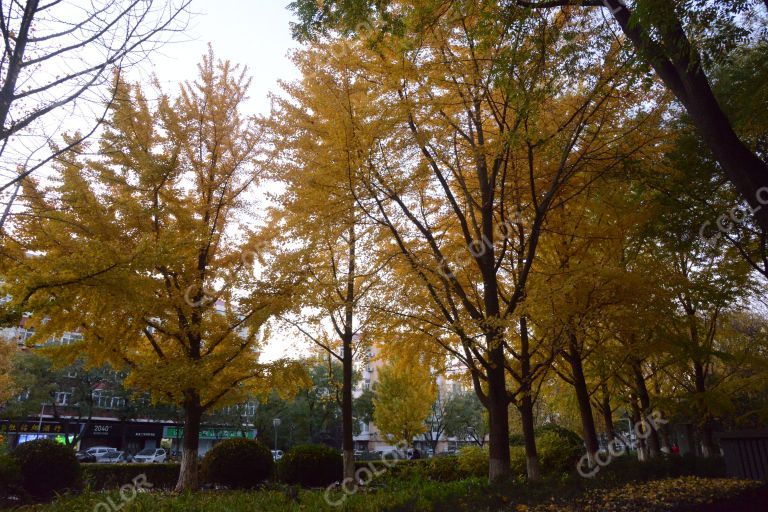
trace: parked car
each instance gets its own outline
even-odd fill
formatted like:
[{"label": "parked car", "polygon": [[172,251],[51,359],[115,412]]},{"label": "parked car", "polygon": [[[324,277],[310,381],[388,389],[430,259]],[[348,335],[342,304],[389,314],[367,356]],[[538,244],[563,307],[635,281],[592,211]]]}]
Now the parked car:
[{"label": "parked car", "polygon": [[283,457],[284,453],[282,450],[271,450],[274,462],[279,460]]},{"label": "parked car", "polygon": [[360,461],[367,461],[380,460],[382,457],[382,451],[355,451],[355,460]]},{"label": "parked car", "polygon": [[97,462],[99,458],[103,456],[108,453],[117,451],[117,449],[112,447],[99,446],[95,446],[82,451],[76,453],[76,458],[81,462]]},{"label": "parked car", "polygon": [[167,453],[165,449],[161,448],[147,448],[142,450],[133,456],[133,462],[138,463],[161,463],[166,461],[167,457]]},{"label": "parked car", "polygon": [[110,451],[97,458],[95,462],[102,463],[107,463],[111,464],[120,463],[125,463],[129,462],[129,456],[126,452],[122,451]]},{"label": "parked car", "polygon": [[81,463],[95,463],[97,460],[95,456],[89,453],[85,450],[82,450],[75,453],[76,459]]}]

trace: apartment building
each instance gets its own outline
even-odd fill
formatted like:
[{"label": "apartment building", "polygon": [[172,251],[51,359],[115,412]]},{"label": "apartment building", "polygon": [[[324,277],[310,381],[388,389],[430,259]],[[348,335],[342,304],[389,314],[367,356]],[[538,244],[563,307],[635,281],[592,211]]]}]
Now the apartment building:
[{"label": "apartment building", "polygon": [[[46,438],[62,442],[74,442],[79,450],[95,446],[109,446],[132,453],[148,448],[165,447],[172,453],[178,452],[183,434],[181,413],[172,407],[152,404],[148,396],[133,396],[122,387],[124,375],[109,368],[87,369],[80,365],[74,365],[51,375],[43,384],[44,389],[25,390],[12,402],[0,406],[0,436],[12,446],[35,439]],[[249,420],[255,413],[255,403],[244,405],[238,416],[241,420],[237,426],[207,426],[200,430],[199,454],[203,455],[220,440],[238,437],[255,438],[256,432]],[[11,343],[15,342],[18,350],[25,353],[33,350],[25,344],[34,334],[34,330],[27,326],[27,319],[23,318],[18,326],[0,329],[0,336]],[[81,333],[65,333],[61,337],[48,340],[45,345],[66,345],[82,340]],[[224,415],[233,411],[223,410]]]}]

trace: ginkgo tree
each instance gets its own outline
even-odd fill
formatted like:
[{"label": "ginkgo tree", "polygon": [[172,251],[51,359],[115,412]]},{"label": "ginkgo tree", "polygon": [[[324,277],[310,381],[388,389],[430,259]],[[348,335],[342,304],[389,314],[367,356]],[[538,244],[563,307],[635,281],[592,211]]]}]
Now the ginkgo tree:
[{"label": "ginkgo tree", "polygon": [[359,207],[356,198],[360,193],[359,170],[365,163],[360,157],[367,139],[355,118],[365,116],[366,88],[355,83],[349,73],[322,66],[322,55],[317,51],[308,50],[294,54],[293,60],[304,76],[301,81],[283,84],[284,94],[274,98],[272,114],[267,125],[275,154],[270,166],[274,178],[286,187],[276,199],[278,206],[272,212],[270,229],[278,252],[273,270],[291,273],[298,265],[306,275],[294,309],[281,317],[302,335],[343,365],[343,377],[341,406],[343,429],[343,453],[346,483],[355,482],[353,428],[353,377],[355,360],[367,353],[373,327],[381,316],[373,304],[375,296],[387,278],[386,257],[381,250],[381,230]]},{"label": "ginkgo tree", "polygon": [[378,370],[379,379],[374,388],[374,404],[373,421],[386,441],[393,443],[401,442],[411,446],[416,435],[424,433],[427,429],[426,421],[432,412],[432,407],[437,397],[437,387],[429,366],[419,361],[401,357],[389,361]]},{"label": "ginkgo tree", "polygon": [[2,409],[5,403],[15,395],[17,388],[10,374],[12,364],[13,356],[16,351],[15,343],[1,336],[0,337],[0,409]]},{"label": "ginkgo tree", "polygon": [[[611,35],[597,32],[589,39],[579,38],[575,30],[592,21],[570,12],[553,21],[539,14],[504,18],[487,17],[479,8],[466,5],[439,20],[417,41],[386,40],[369,52],[365,41],[354,49],[363,56],[343,60],[369,88],[369,100],[379,105],[372,114],[357,117],[358,125],[376,125],[374,143],[365,146],[366,164],[360,177],[365,192],[358,202],[385,228],[399,256],[391,271],[399,283],[390,290],[402,321],[463,364],[471,376],[474,388],[489,413],[489,479],[503,480],[510,470],[508,408],[514,400],[530,415],[530,389],[509,389],[507,376],[515,374],[521,388],[529,387],[536,374],[536,363],[518,368],[515,359],[530,358],[538,345],[521,348],[531,341],[520,335],[520,318],[540,239],[546,235],[548,212],[577,195],[583,186],[619,164],[621,158],[649,141],[642,136],[631,142],[625,135],[641,130],[652,113],[640,107],[641,96],[632,89],[635,76],[620,45],[611,45]],[[604,38],[607,50],[594,56],[594,61],[540,59],[542,48],[561,45],[591,46],[595,37]],[[526,443],[532,462],[536,458],[534,443]],[[564,80],[569,75],[581,78],[578,86]],[[537,478],[536,464],[531,463],[529,476]],[[323,65],[338,65],[329,57]],[[628,101],[638,108],[628,111]]]},{"label": "ginkgo tree", "polygon": [[178,404],[184,411],[183,456],[177,491],[198,487],[198,440],[202,413],[217,407],[241,402],[252,393],[293,390],[307,382],[306,374],[296,361],[260,362],[266,321],[286,308],[299,275],[294,273],[280,282],[263,282],[251,255],[257,241],[253,239],[249,210],[255,208],[251,192],[261,177],[256,152],[261,135],[254,120],[241,113],[249,82],[241,68],[216,59],[210,50],[199,66],[197,80],[184,83],[175,97],[153,89],[158,99],[152,99],[138,86],[117,82],[116,99],[95,157],[87,158],[88,148],[81,145],[64,155],[59,164],[60,177],[48,186],[27,179],[24,186],[25,210],[13,218],[14,245],[7,244],[2,294],[12,297],[4,306],[7,315],[31,312],[36,333],[30,343],[42,342],[65,331],[82,331],[84,340],[61,348],[60,357],[85,357],[92,365],[105,363],[127,371],[126,386],[151,393],[154,400]]},{"label": "ginkgo tree", "polygon": [[[631,45],[638,56],[650,67],[667,90],[674,95],[687,112],[692,123],[730,181],[750,207],[750,211],[763,230],[768,230],[768,210],[760,207],[761,187],[768,186],[768,165],[724,107],[728,99],[713,92],[714,71],[733,57],[734,50],[753,39],[759,39],[764,22],[749,23],[751,19],[765,19],[767,0],[691,0],[674,2],[665,0],[526,0],[502,1],[494,0],[475,3],[488,19],[501,20],[516,16],[520,11],[539,10],[556,12],[552,18],[577,11],[615,26],[622,34],[621,44]],[[394,0],[295,0],[289,5],[298,16],[298,22],[293,24],[294,37],[311,40],[335,30],[367,35],[390,31],[413,33],[419,35],[463,7],[465,2],[437,0],[408,1]],[[762,88],[760,73],[750,73],[741,89],[749,91]],[[574,46],[565,45],[553,50],[557,59],[569,59]],[[698,174],[705,179],[717,177],[703,168]],[[584,58],[601,45],[597,44],[580,54]],[[595,28],[584,26],[581,33],[591,35]]]}]

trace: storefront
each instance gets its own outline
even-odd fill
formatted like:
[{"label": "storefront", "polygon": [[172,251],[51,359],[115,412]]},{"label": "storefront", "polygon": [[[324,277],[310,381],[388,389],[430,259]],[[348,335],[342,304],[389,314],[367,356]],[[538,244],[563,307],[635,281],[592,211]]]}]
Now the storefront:
[{"label": "storefront", "polygon": [[[198,454],[202,456],[216,444],[221,441],[226,439],[239,438],[256,439],[256,429],[239,430],[219,428],[204,428],[200,430],[199,441]],[[183,427],[171,426],[166,426],[163,430],[163,445],[169,448],[172,454],[180,453],[183,436]]]},{"label": "storefront", "polygon": [[124,444],[124,449],[131,453],[135,453],[146,448],[156,448],[160,446],[163,435],[164,428],[162,424],[145,424],[128,424],[127,431],[126,440]]},{"label": "storefront", "polygon": [[[65,435],[71,440],[84,429],[77,449],[83,450],[95,446],[107,446],[133,454],[143,449],[164,446],[174,453],[179,453],[184,431],[183,427],[151,422],[91,421],[60,421],[46,420],[41,422],[29,419],[20,421],[8,420],[0,420],[0,437],[7,440],[11,446],[36,439],[45,438],[55,440],[65,445]],[[244,437],[255,440],[257,430],[249,429],[203,428],[200,433],[199,452],[202,456],[221,440]]]},{"label": "storefront", "polygon": [[94,446],[110,446],[131,453],[135,453],[145,448],[154,448],[159,447],[163,432],[163,424],[131,422],[121,422],[93,422],[86,431],[81,442],[81,448],[86,448]]},{"label": "storefront", "polygon": [[76,423],[56,421],[39,421],[23,420],[19,421],[11,420],[0,420],[0,436],[8,442],[12,446],[36,439],[50,439],[66,445],[66,438],[69,437],[70,441],[74,438],[75,433],[79,432],[80,424]]},{"label": "storefront", "polygon": [[93,422],[88,426],[81,439],[80,448],[85,449],[95,446],[103,446],[112,447],[117,449],[121,448],[122,434],[122,430],[119,422]]}]

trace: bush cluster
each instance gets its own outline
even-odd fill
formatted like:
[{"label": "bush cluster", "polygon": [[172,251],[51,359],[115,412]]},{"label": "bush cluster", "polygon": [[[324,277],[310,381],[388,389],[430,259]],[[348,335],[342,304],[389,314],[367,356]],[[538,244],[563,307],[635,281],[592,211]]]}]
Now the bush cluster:
[{"label": "bush cluster", "polygon": [[489,469],[489,452],[487,448],[476,446],[467,446],[458,451],[458,467],[460,472],[466,477],[487,477]]},{"label": "bush cluster", "polygon": [[278,474],[281,481],[288,484],[301,485],[307,487],[325,487],[334,482],[340,482],[343,478],[343,458],[335,449],[326,446],[316,445],[300,445],[290,449],[278,463]]},{"label": "bush cluster", "polygon": [[450,482],[464,479],[466,476],[459,466],[457,456],[442,456],[440,457],[434,457],[428,460],[428,475],[430,479],[441,482]]},{"label": "bush cluster", "polygon": [[11,455],[6,453],[0,453],[0,505],[2,505],[2,498],[8,497],[22,493],[21,478],[19,465]]},{"label": "bush cluster", "polygon": [[148,483],[155,489],[173,489],[177,483],[180,469],[180,465],[176,463],[152,464],[82,464],[82,477],[84,485],[94,491],[100,491],[118,488],[123,485],[131,483],[138,476],[144,474]]},{"label": "bush cluster", "polygon": [[11,456],[18,466],[22,489],[31,497],[38,500],[47,500],[53,498],[56,494],[79,489],[81,485],[80,470],[79,464],[72,449],[66,446],[51,440],[44,439],[27,442],[18,446],[11,452]]},{"label": "bush cluster", "polygon": [[539,463],[542,473],[558,473],[571,472],[585,451],[584,444],[580,436],[572,431],[553,424],[548,424],[536,430],[537,453],[539,457]]},{"label": "bush cluster", "polygon": [[[536,443],[540,469],[543,475],[571,472],[575,468],[576,464],[585,451],[583,442],[580,436],[572,431],[554,424],[547,424],[535,430]],[[527,460],[525,454],[524,443],[521,435],[513,435],[510,439],[511,446],[510,450],[512,474],[524,476],[527,472]]]},{"label": "bush cluster", "polygon": [[265,445],[258,441],[240,438],[221,441],[205,454],[202,464],[202,478],[209,483],[225,485],[231,488],[244,489],[254,488],[272,475],[273,471],[273,460],[271,452]]}]

